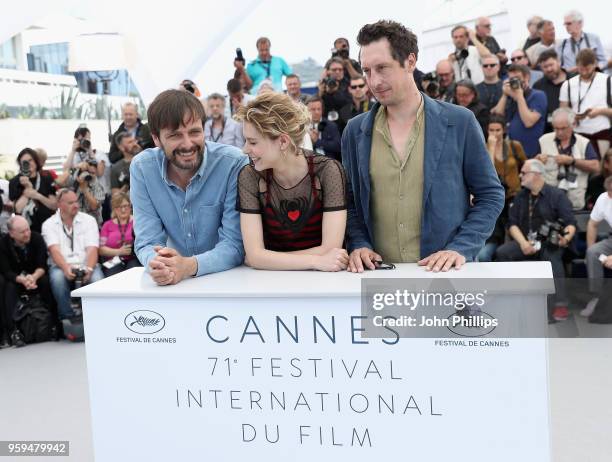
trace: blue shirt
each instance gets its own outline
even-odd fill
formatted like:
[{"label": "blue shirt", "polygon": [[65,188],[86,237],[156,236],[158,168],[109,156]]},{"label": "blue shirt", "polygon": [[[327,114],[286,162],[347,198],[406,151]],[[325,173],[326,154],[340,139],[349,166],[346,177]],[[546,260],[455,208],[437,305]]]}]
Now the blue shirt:
[{"label": "blue shirt", "polygon": [[589,48],[595,52],[598,66],[602,70],[606,69],[607,63],[606,54],[600,38],[597,34],[583,32],[580,38],[577,42],[570,37],[564,39],[557,45],[556,50],[563,68],[570,69],[576,66],[576,56],[582,49]]},{"label": "blue shirt", "polygon": [[531,158],[540,152],[539,139],[544,132],[547,113],[547,98],[544,92],[532,88],[526,98],[527,105],[530,110],[538,112],[541,116],[534,126],[528,128],[524,125],[521,119],[516,102],[510,97],[506,107],[506,120],[509,124],[508,128],[508,132],[510,139],[521,142],[527,157]]},{"label": "blue shirt", "polygon": [[227,270],[241,264],[244,258],[244,253],[238,213],[235,209],[238,173],[249,159],[237,148],[206,141],[203,163],[184,191],[167,177],[167,161],[161,148],[147,149],[134,158],[130,167],[130,193],[134,214],[135,250],[137,257],[147,270],[149,262],[156,254],[152,247],[159,245],[174,248],[183,256],[195,256],[198,264],[196,276]]},{"label": "blue shirt", "polygon": [[288,76],[293,72],[291,68],[282,57],[272,56],[270,62],[264,63],[259,57],[248,64],[246,70],[253,83],[253,85],[250,91],[251,94],[257,94],[260,85],[264,80],[269,79],[272,81],[275,91],[282,92],[282,75]]}]

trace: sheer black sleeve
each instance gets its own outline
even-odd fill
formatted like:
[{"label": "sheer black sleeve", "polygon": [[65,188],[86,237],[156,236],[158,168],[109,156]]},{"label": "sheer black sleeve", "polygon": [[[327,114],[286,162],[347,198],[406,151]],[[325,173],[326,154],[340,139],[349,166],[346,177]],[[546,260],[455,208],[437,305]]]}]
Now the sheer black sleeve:
[{"label": "sheer black sleeve", "polygon": [[245,165],[239,173],[237,187],[238,188],[236,210],[242,213],[262,214],[262,208],[259,197],[259,186],[260,176],[251,165]]},{"label": "sheer black sleeve", "polygon": [[346,182],[346,178],[344,169],[338,161],[327,157],[324,162],[320,164],[319,177],[321,188],[323,207],[324,212],[343,210],[347,209]]}]

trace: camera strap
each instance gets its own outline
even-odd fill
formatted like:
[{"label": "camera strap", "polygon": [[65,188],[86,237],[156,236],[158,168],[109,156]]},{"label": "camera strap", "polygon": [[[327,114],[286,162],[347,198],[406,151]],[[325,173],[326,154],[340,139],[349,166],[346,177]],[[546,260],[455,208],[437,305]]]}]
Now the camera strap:
[{"label": "camera strap", "polygon": [[218,142],[223,136],[225,127],[225,123],[226,121],[224,116],[222,119],[222,125],[221,130],[216,137],[213,134],[214,124],[214,120],[211,124],[211,138],[213,142]]},{"label": "camera strap", "polygon": [[271,74],[271,60],[266,62],[264,61],[259,61],[260,64],[264,69],[266,73],[266,78],[269,78]]}]

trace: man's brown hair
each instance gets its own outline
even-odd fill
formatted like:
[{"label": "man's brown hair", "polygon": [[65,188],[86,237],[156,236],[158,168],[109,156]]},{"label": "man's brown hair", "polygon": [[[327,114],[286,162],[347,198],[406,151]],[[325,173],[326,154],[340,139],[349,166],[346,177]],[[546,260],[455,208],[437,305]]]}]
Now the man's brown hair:
[{"label": "man's brown hair", "polygon": [[203,126],[206,118],[205,110],[201,102],[191,93],[187,91],[170,89],[163,92],[158,95],[151,104],[147,112],[148,123],[151,133],[159,138],[160,131],[167,128],[175,130],[181,126],[188,115],[191,121],[201,120]]},{"label": "man's brown hair", "polygon": [[416,59],[418,55],[418,47],[416,35],[409,29],[397,22],[389,20],[381,20],[375,23],[364,25],[359,32],[357,37],[357,41],[360,46],[364,46],[381,39],[386,38],[389,42],[393,59],[399,62],[403,68],[404,62],[410,54],[414,54]]},{"label": "man's brown hair", "polygon": [[593,64],[597,64],[596,54],[592,49],[587,48],[580,50],[576,57],[576,64],[579,65],[585,66]]}]

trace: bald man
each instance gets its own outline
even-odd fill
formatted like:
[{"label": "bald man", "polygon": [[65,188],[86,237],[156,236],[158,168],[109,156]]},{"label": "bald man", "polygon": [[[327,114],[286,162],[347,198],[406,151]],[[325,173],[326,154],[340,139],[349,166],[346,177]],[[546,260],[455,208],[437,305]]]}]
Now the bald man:
[{"label": "bald man", "polygon": [[52,295],[47,274],[47,250],[45,242],[40,234],[31,230],[27,220],[21,216],[15,215],[8,220],[8,233],[0,238],[0,272],[5,279],[6,301],[5,312],[3,317],[6,331],[10,334],[11,343],[16,346],[21,346],[25,344],[23,336],[12,319],[20,296],[25,295],[32,296],[38,294],[51,313],[55,332],[57,328],[57,310],[55,301]]},{"label": "bald man", "polygon": [[445,59],[438,62],[436,66],[436,72],[440,80],[439,100],[447,102],[453,102],[455,85],[455,77],[452,65],[448,59]]}]

